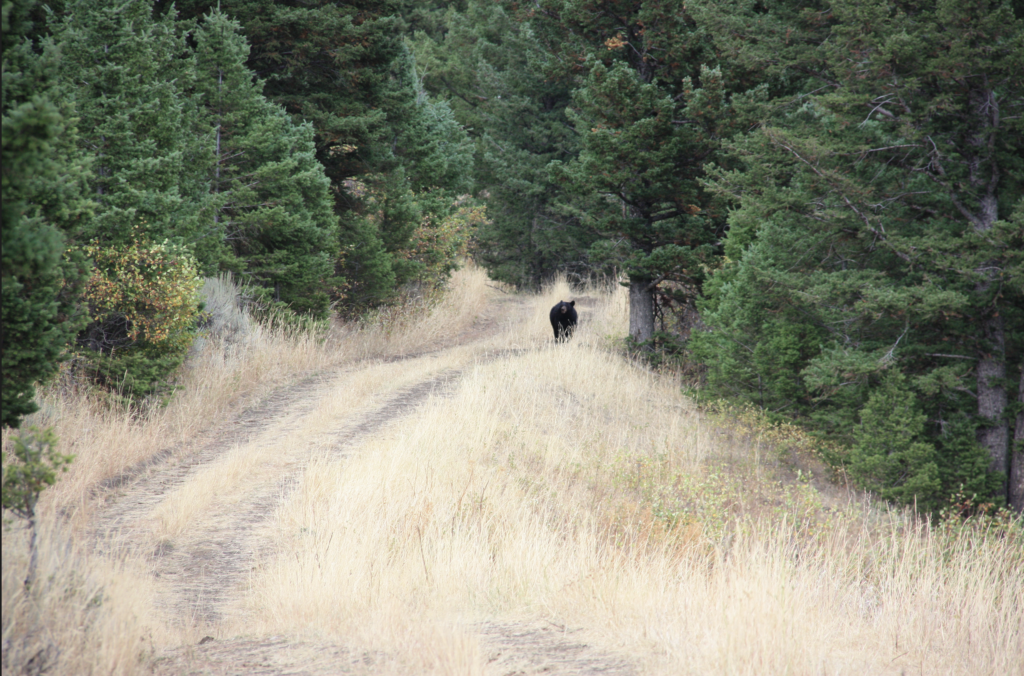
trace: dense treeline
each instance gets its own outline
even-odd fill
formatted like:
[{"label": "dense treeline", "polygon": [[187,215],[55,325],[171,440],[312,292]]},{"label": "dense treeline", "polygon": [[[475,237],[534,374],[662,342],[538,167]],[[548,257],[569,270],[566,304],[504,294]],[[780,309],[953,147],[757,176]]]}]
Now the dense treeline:
[{"label": "dense treeline", "polygon": [[935,510],[960,489],[977,502],[1024,508],[1024,371],[1024,17],[1019,5],[1002,0],[837,0],[795,3],[790,0],[614,0],[298,1],[244,0],[109,3],[81,0],[43,9],[26,2],[4,4],[4,425],[31,411],[32,382],[45,380],[70,339],[95,377],[149,393],[181,362],[196,320],[191,276],[229,270],[249,280],[268,306],[319,317],[388,302],[410,285],[439,283],[467,246],[494,279],[532,289],[560,271],[576,279],[617,279],[630,288],[630,343],[698,365],[706,393],[752,403],[775,417],[799,420],[840,451],[831,459],[859,484],[893,500]]},{"label": "dense treeline", "polygon": [[392,300],[412,283],[427,288],[442,283],[465,249],[471,227],[483,220],[482,211],[470,198],[471,142],[444,102],[431,102],[419,86],[397,7],[370,4],[185,3],[180,9],[147,0],[75,0],[46,6],[23,0],[4,3],[3,102],[4,425],[15,425],[32,409],[33,383],[50,377],[62,352],[98,383],[136,399],[166,390],[169,377],[183,363],[200,317],[198,277],[230,271],[247,283],[258,306],[279,316],[327,317],[332,306],[349,313]]},{"label": "dense treeline", "polygon": [[[704,296],[702,312],[713,332],[701,334],[697,351],[708,364],[711,383],[771,410],[807,418],[820,430],[850,443],[849,474],[882,495],[931,509],[956,488],[1001,500],[1007,493],[1012,427],[1018,440],[1011,497],[1018,508],[1024,506],[1020,445],[1024,440],[1024,423],[1008,400],[1023,397],[1024,205],[1022,198],[1024,122],[1024,29],[1007,2],[856,2],[834,1],[817,9],[772,16],[731,2],[706,20],[724,48],[750,67],[805,80],[799,94],[770,100],[757,131],[731,138],[724,148],[738,166],[709,171],[708,187],[734,201],[723,266]],[[756,28],[762,44],[744,43],[738,36]],[[783,60],[795,36],[802,44]]]}]

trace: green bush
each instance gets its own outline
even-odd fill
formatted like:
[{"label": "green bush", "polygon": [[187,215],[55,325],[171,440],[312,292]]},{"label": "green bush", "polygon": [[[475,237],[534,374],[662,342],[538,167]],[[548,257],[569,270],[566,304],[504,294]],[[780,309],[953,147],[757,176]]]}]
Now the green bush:
[{"label": "green bush", "polygon": [[200,312],[199,290],[201,281],[196,272],[196,262],[185,248],[167,243],[153,244],[138,238],[131,245],[103,247],[94,244],[83,248],[84,253],[94,261],[95,269],[85,288],[84,297],[88,305],[92,321],[78,337],[79,355],[93,381],[105,388],[136,400],[167,390],[170,377],[183,362],[193,341]]}]

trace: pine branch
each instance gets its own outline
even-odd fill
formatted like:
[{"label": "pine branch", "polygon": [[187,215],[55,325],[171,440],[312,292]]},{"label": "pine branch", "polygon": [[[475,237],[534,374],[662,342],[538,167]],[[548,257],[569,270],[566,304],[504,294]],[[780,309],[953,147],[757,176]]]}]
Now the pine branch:
[{"label": "pine branch", "polygon": [[864,224],[866,229],[889,246],[890,250],[907,263],[912,262],[911,256],[895,248],[888,241],[883,229],[877,229],[871,225],[869,218],[861,212],[837,185],[823,172],[816,166],[802,156],[793,148],[777,139],[772,141],[789,152],[800,161],[809,167],[817,175],[828,183],[837,191],[844,202],[861,220]]}]

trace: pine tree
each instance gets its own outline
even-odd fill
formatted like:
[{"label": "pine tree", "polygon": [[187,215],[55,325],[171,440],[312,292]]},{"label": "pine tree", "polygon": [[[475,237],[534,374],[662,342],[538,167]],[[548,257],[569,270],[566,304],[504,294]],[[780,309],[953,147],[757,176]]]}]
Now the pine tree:
[{"label": "pine tree", "polygon": [[[201,271],[214,271],[225,253],[224,237],[202,213],[210,208],[205,170],[214,157],[202,151],[201,137],[210,131],[202,128],[194,92],[195,62],[172,15],[155,21],[150,0],[128,0],[114,5],[94,0],[79,0],[68,4],[65,15],[53,25],[54,40],[63,53],[58,72],[64,94],[74,99],[79,119],[79,148],[95,157],[88,187],[95,203],[95,215],[81,231],[79,252],[89,252],[96,264],[85,290],[93,321],[77,337],[87,370],[96,381],[112,389],[127,388],[130,397],[143,397],[165,388],[188,351],[198,310],[196,257]],[[172,332],[144,328],[172,324]]]},{"label": "pine tree", "polygon": [[477,232],[473,255],[494,279],[533,289],[560,271],[586,278],[603,271],[586,254],[598,236],[573,215],[557,208],[558,189],[546,169],[552,160],[565,161],[577,156],[576,139],[564,112],[570,102],[571,83],[568,74],[558,72],[552,62],[558,60],[534,38],[528,23],[517,21],[514,13],[495,3],[471,0],[462,9],[452,6],[418,22],[425,28],[415,34],[415,51],[425,90],[449,105],[456,119],[469,130],[476,142],[474,182],[476,192],[486,195],[488,219]]},{"label": "pine tree", "polygon": [[224,232],[238,262],[231,267],[269,290],[275,300],[287,303],[292,310],[323,316],[328,310],[328,293],[337,283],[333,274],[338,245],[337,220],[322,166],[316,161],[312,127],[308,122],[296,126],[281,108],[262,97],[262,86],[245,65],[250,51],[238,23],[216,9],[204,19],[196,33],[197,91],[202,97],[207,125],[215,130],[209,141],[214,160],[209,178],[216,205],[212,230]]},{"label": "pine tree", "polygon": [[[339,242],[341,253],[336,271],[347,283],[344,305],[353,310],[390,300],[416,267],[406,265],[411,236],[425,217],[440,219],[444,215],[432,213],[438,203],[450,208],[451,200],[420,197],[424,168],[442,168],[442,173],[431,175],[428,187],[454,191],[472,171],[463,159],[464,131],[445,122],[442,108],[434,111],[418,95],[415,72],[403,37],[402,3],[390,1],[272,3],[265,0],[222,0],[218,6],[240,22],[252,48],[246,65],[265,83],[263,94],[297,120],[313,123],[317,156],[329,179],[340,224]],[[187,0],[177,5],[186,17],[198,16],[212,8],[210,0]]]},{"label": "pine tree", "polygon": [[68,5],[65,17],[53,26],[54,36],[64,55],[59,75],[75,101],[79,118],[80,146],[96,156],[90,190],[97,203],[96,215],[82,237],[110,244],[127,244],[140,233],[157,242],[169,237],[194,249],[204,270],[213,271],[224,252],[223,234],[208,231],[208,221],[200,216],[205,205],[205,177],[210,158],[201,151],[197,107],[191,95],[195,64],[188,52],[184,35],[176,29],[173,15],[154,21],[151,0],[128,0],[113,4],[96,0],[78,0]]},{"label": "pine tree", "polygon": [[716,72],[705,69],[702,74],[703,88],[693,92],[688,78],[681,84],[692,96],[687,107],[653,82],[644,82],[632,67],[621,62],[608,67],[595,63],[585,84],[575,94],[576,109],[570,118],[578,129],[584,130],[580,158],[564,167],[555,165],[555,173],[575,192],[600,195],[613,204],[581,217],[607,237],[619,236],[621,244],[604,250],[616,258],[630,279],[630,336],[640,344],[653,339],[655,328],[655,288],[666,279],[681,282],[695,294],[703,282],[705,270],[713,265],[713,243],[718,233],[716,223],[701,213],[708,204],[696,181],[702,164],[714,150],[715,133],[702,125],[701,118],[717,116],[722,105],[721,82]]},{"label": "pine tree", "polygon": [[885,377],[879,387],[873,390],[866,404],[859,414],[860,422],[853,429],[854,444],[850,454],[850,473],[863,487],[878,491],[882,497],[906,504],[916,504],[925,511],[938,508],[942,496],[935,447],[921,439],[927,417],[917,408],[915,395],[905,385],[905,377],[896,370]]},{"label": "pine tree", "polygon": [[720,139],[731,134],[741,119],[733,105],[730,88],[716,64],[717,55],[686,9],[675,3],[653,0],[623,4],[612,0],[584,4],[559,0],[547,0],[523,13],[540,41],[576,79],[570,122],[582,141],[578,160],[552,166],[553,175],[566,192],[583,200],[565,207],[602,236],[590,254],[610,259],[628,274],[630,291],[630,336],[641,345],[654,338],[657,293],[665,281],[674,282],[674,302],[688,303],[698,296],[707,271],[716,266],[716,243],[723,233],[724,219],[700,184],[705,164],[715,159]]},{"label": "pine tree", "polygon": [[390,75],[382,89],[388,116],[390,141],[377,149],[374,165],[377,171],[366,176],[374,202],[363,204],[362,215],[375,223],[383,247],[395,276],[395,286],[399,287],[417,279],[423,268],[409,253],[413,234],[421,225],[431,229],[449,216],[458,197],[471,189],[472,146],[465,131],[454,119],[445,102],[431,103],[420,86],[412,54],[403,43],[398,57],[392,63],[389,70]]},{"label": "pine tree", "polygon": [[[800,47],[784,65],[770,38],[759,49],[742,47],[744,58],[794,70],[805,91],[798,96],[781,96],[764,107],[762,128],[729,144],[729,151],[744,168],[714,172],[714,188],[736,200],[725,250],[729,263],[709,286],[702,317],[714,329],[697,340],[713,384],[742,389],[754,401],[763,395],[753,389],[770,381],[767,364],[757,358],[779,333],[808,339],[790,368],[800,379],[791,390],[771,387],[772,406],[809,416],[820,428],[846,438],[876,390],[881,372],[896,368],[907,376],[906,387],[917,396],[927,419],[922,439],[936,448],[943,492],[958,489],[949,481],[989,487],[988,474],[974,465],[974,447],[951,438],[948,421],[967,415],[990,459],[990,476],[1006,476],[1008,439],[1006,363],[1021,359],[1018,327],[1022,320],[1022,184],[1024,164],[1020,156],[1024,94],[1020,84],[1024,38],[1021,21],[1005,2],[961,3],[832,2],[825,25],[791,6],[785,16],[800,18],[790,29]],[[729,20],[762,25],[763,16],[738,11]]]},{"label": "pine tree", "polygon": [[35,44],[26,37],[36,31],[28,20],[31,3],[3,3],[2,115],[3,156],[2,167],[2,328],[0,334],[3,367],[2,426],[18,427],[23,417],[35,411],[34,383],[44,383],[55,374],[63,352],[81,325],[78,298],[85,267],[80,257],[64,257],[67,242],[88,218],[89,203],[82,193],[88,174],[88,158],[78,150],[74,111],[53,76],[61,56],[51,43]]}]

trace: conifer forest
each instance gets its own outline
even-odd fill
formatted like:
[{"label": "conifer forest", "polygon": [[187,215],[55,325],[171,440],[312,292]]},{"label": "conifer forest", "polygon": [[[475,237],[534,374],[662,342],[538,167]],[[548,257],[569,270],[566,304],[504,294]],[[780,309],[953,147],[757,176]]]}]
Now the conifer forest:
[{"label": "conifer forest", "polygon": [[898,505],[936,512],[957,492],[985,508],[1024,510],[1024,4],[1007,0],[626,0],[3,0],[3,420],[12,429],[36,409],[35,392],[67,367],[134,407],[174,397],[173,381],[204,325],[201,279],[229,273],[244,286],[247,307],[266,320],[302,328],[377,311],[407,297],[442,290],[453,271],[470,259],[508,290],[531,291],[562,274],[572,283],[628,286],[629,329],[619,346],[655,368],[677,369],[687,392],[699,402],[725,401],[758,409],[772,421],[795,423],[821,442],[827,460],[854,484]]},{"label": "conifer forest", "polygon": [[228,674],[552,676],[1024,675],[1024,1],[1010,0],[0,0],[2,4],[2,646],[2,673],[149,676]]}]

